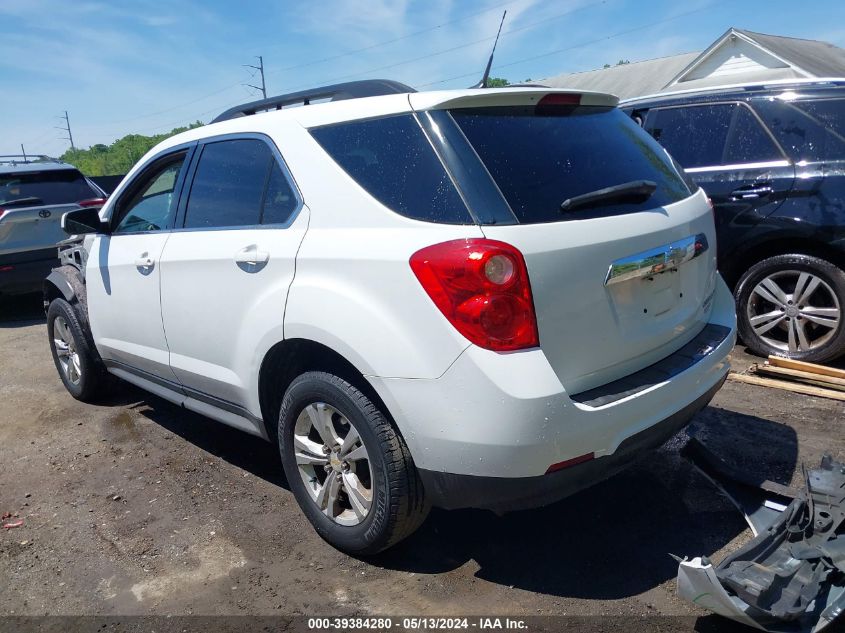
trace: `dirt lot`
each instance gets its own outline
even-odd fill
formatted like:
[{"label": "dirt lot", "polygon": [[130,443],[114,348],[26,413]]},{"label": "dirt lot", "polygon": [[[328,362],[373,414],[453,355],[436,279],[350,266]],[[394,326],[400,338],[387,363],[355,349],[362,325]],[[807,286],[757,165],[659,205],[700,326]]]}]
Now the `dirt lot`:
[{"label": "dirt lot", "polygon": [[[131,387],[119,387],[106,405],[89,407],[66,395],[51,361],[37,298],[0,304],[0,512],[20,513],[24,526],[0,532],[0,614],[295,614],[322,615],[360,612],[379,614],[705,615],[674,596],[675,562],[667,555],[710,555],[717,561],[749,536],[741,515],[677,455],[683,435],[635,468],[553,507],[499,517],[480,511],[433,512],[418,534],[376,559],[361,561],[336,552],[317,537],[299,511],[286,485],[276,452],[269,444],[185,411]],[[805,463],[814,467],[825,450],[845,460],[844,403],[729,382],[694,422],[697,433],[748,471],[787,484]],[[734,365],[746,365],[755,360],[737,350]]]}]

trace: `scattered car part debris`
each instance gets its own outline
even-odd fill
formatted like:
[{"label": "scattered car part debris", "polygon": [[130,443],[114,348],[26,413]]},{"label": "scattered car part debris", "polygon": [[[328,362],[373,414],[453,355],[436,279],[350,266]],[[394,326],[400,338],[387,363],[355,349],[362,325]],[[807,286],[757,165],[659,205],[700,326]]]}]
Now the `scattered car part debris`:
[{"label": "scattered car part debris", "polygon": [[7,529],[11,529],[21,527],[24,523],[23,519],[19,519],[2,524],[2,528]]},{"label": "scattered car part debris", "polygon": [[805,473],[806,488],[799,491],[785,508],[782,503],[790,489],[767,481],[758,489],[756,505],[752,486],[731,479],[731,473],[722,469],[723,464],[693,439],[684,454],[742,510],[755,535],[752,540],[715,566],[706,556],[680,561],[678,575],[678,592],[680,596],[715,613],[762,630],[784,632],[789,631],[815,633],[825,628],[845,611],[845,465],[826,455],[818,468]]}]

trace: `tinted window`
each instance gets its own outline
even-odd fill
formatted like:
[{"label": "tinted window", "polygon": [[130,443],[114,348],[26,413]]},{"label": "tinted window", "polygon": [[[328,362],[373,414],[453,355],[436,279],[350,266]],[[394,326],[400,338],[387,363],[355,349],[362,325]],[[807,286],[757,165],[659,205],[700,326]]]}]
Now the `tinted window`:
[{"label": "tinted window", "polygon": [[78,170],[52,170],[50,171],[0,175],[0,205],[12,206],[12,202],[29,198],[37,199],[26,202],[22,202],[20,206],[49,205],[73,203],[83,200],[100,197],[100,193],[92,188]]},{"label": "tinted window", "polygon": [[275,159],[272,163],[264,201],[263,212],[261,220],[262,224],[282,224],[288,221],[298,205],[298,201],[290,184]]},{"label": "tinted window", "polygon": [[269,169],[275,160],[270,149],[263,141],[255,139],[238,139],[211,143],[204,145],[193,180],[187,205],[184,227],[191,228],[230,227],[259,225],[260,221],[262,200]]},{"label": "tinted window", "polygon": [[790,157],[797,161],[805,160],[812,161],[839,159],[845,158],[845,99],[826,99],[822,100],[786,102],[777,100],[755,102],[754,106],[760,114]]},{"label": "tinted window", "polygon": [[311,130],[313,136],[323,148],[356,182],[381,203],[396,212],[411,218],[432,222],[460,224],[472,223],[472,219],[445,170],[412,115],[401,115],[372,120],[338,124]]},{"label": "tinted window", "polygon": [[773,141],[747,106],[739,104],[713,104],[651,110],[646,120],[645,128],[657,140],[686,168],[691,168],[777,160],[783,158]]},{"label": "tinted window", "polygon": [[780,160],[784,158],[771,138],[751,111],[745,106],[736,105],[721,164],[734,164]]},{"label": "tinted window", "polygon": [[161,230],[169,227],[175,208],[174,190],[186,155],[180,154],[155,165],[139,177],[134,186],[129,190],[128,197],[118,203],[119,222],[114,233],[126,233]]},{"label": "tinted window", "polygon": [[662,145],[667,149],[678,162],[686,168],[720,165],[732,118],[734,105],[714,105],[663,109],[650,111],[645,123],[645,129]]},{"label": "tinted window", "polygon": [[[452,110],[452,115],[488,169],[521,223],[549,222],[650,209],[675,202],[689,196],[691,192],[663,149],[625,114],[616,108],[582,107],[553,108],[538,114],[534,108],[500,107]],[[635,180],[652,180],[659,186],[647,201],[623,202],[562,214],[560,204],[569,198]]]}]

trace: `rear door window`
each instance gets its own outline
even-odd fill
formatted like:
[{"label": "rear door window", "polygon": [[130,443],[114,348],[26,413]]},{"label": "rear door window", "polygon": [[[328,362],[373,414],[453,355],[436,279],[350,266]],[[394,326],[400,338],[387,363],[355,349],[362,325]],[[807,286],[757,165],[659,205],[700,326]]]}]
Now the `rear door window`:
[{"label": "rear door window", "polygon": [[787,153],[795,161],[809,161],[836,160],[845,158],[845,99],[821,99],[789,101],[771,100],[759,100],[754,105]]},{"label": "rear door window", "polygon": [[[547,108],[539,112],[535,108],[510,106],[450,110],[451,114],[489,171],[520,223],[551,222],[646,210],[674,203],[693,193],[664,149],[618,108],[573,106]],[[636,180],[651,180],[658,187],[648,200],[618,202],[584,210],[561,213],[561,203],[570,198]]]},{"label": "rear door window", "polygon": [[74,169],[62,169],[37,172],[13,173],[0,175],[0,205],[12,206],[16,204],[20,206],[28,206],[70,204],[83,200],[99,197],[102,195],[93,189],[79,171]]},{"label": "rear door window", "polygon": [[184,227],[193,229],[253,226],[260,224],[263,196],[270,167],[275,160],[269,147],[263,141],[256,139],[234,139],[208,143],[203,147],[192,183],[185,213]]},{"label": "rear door window", "polygon": [[778,160],[783,158],[775,143],[747,106],[740,104],[711,104],[652,109],[645,120],[644,128],[659,142],[687,169],[715,166]]},{"label": "rear door window", "polygon": [[407,217],[423,221],[453,224],[469,224],[473,221],[449,176],[413,116],[409,114],[333,125],[312,129],[311,134],[338,165],[374,198],[395,212]]}]

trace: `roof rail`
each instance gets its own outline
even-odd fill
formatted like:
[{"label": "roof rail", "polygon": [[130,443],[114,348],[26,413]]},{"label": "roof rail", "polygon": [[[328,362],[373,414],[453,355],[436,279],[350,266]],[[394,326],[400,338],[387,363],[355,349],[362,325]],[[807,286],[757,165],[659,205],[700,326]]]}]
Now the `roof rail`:
[{"label": "roof rail", "polygon": [[14,154],[10,155],[0,155],[0,164],[11,164],[9,165],[26,164],[43,162],[58,163],[62,163],[59,159],[45,155],[35,154]]},{"label": "roof rail", "polygon": [[812,77],[808,78],[791,78],[785,79],[727,84],[669,91],[656,93],[628,98],[620,101],[620,105],[625,105],[639,101],[646,101],[666,97],[673,97],[683,95],[692,95],[734,91],[741,91],[752,92],[791,86],[792,85],[811,86],[815,84],[821,87],[828,85],[836,86],[845,85],[845,77]]},{"label": "roof rail", "polygon": [[337,84],[276,96],[236,106],[225,111],[211,121],[215,123],[270,110],[279,110],[286,106],[297,104],[308,105],[313,101],[326,99],[334,101],[392,94],[398,94],[416,92],[414,88],[393,80],[363,80]]}]

